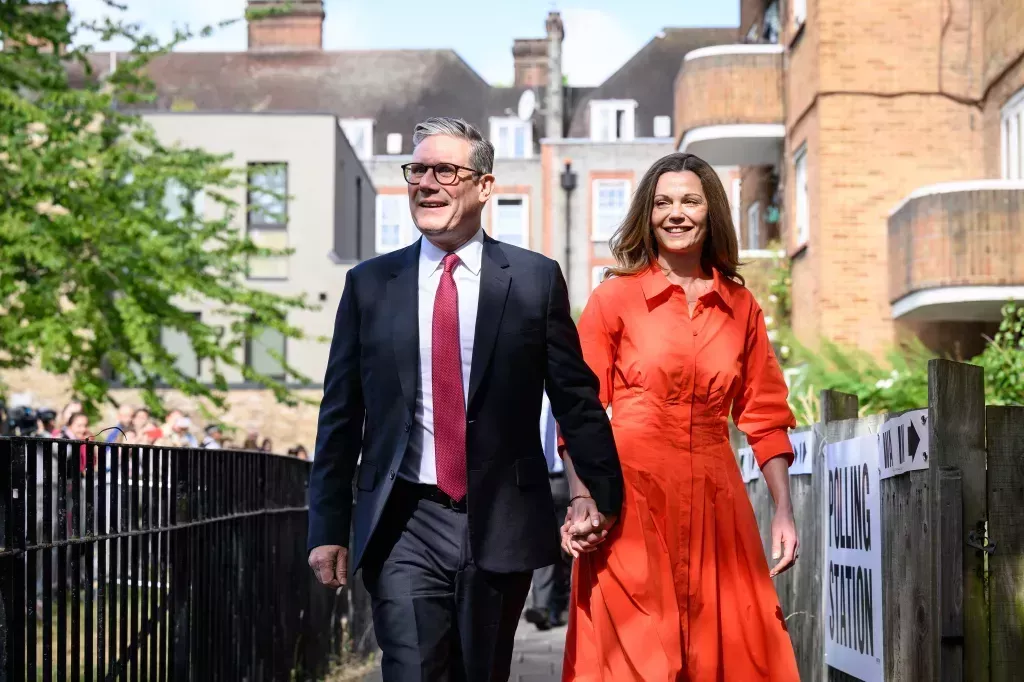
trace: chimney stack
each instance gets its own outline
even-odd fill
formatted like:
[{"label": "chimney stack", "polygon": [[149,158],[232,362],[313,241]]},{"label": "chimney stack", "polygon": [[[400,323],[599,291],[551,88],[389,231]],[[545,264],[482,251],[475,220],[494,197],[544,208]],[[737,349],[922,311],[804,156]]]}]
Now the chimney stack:
[{"label": "chimney stack", "polygon": [[276,51],[321,50],[323,45],[323,23],[325,15],[322,0],[248,0],[247,4],[249,12],[258,13],[262,16],[249,16],[248,31],[248,49],[252,51]]},{"label": "chimney stack", "polygon": [[514,87],[520,87],[537,88],[546,86],[548,77],[547,44],[547,39],[515,39],[512,50],[514,59]]},{"label": "chimney stack", "polygon": [[545,119],[545,137],[553,139],[560,139],[564,137],[564,119],[563,112],[564,96],[562,62],[562,45],[565,35],[564,26],[558,11],[550,11],[546,23],[546,51],[547,65]]}]

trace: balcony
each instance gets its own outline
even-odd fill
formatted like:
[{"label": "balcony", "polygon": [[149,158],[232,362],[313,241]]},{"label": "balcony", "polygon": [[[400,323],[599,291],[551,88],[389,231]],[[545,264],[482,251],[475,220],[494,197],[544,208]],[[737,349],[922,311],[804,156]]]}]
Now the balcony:
[{"label": "balcony", "polygon": [[782,70],[783,46],[774,44],[737,44],[706,47],[686,53],[676,84],[675,111],[675,129],[682,132],[678,150],[695,154],[714,165],[771,165],[780,161],[785,133],[782,88]]},{"label": "balcony", "polygon": [[894,318],[910,321],[992,321],[1000,319],[1000,307],[1008,299],[1024,299],[1024,181],[984,180],[926,186],[915,190],[891,212],[888,221],[888,256],[890,301]]}]

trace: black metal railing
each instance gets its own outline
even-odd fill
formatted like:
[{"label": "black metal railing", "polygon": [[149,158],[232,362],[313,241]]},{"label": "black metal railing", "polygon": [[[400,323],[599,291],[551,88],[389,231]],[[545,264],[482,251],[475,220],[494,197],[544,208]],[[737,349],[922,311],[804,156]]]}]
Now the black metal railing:
[{"label": "black metal railing", "polygon": [[317,679],[341,652],[343,623],[349,609],[347,596],[318,586],[307,566],[305,552],[308,462],[259,452],[165,448],[24,438],[0,438],[0,682],[48,680],[253,681]]}]

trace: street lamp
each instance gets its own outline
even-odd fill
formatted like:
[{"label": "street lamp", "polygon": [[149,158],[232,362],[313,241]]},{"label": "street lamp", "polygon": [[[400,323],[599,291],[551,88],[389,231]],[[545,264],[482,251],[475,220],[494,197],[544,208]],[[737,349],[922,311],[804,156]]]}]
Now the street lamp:
[{"label": "street lamp", "polygon": [[564,170],[561,174],[561,187],[565,193],[565,279],[571,293],[571,280],[570,276],[571,260],[571,242],[572,238],[571,219],[571,196],[573,191],[577,186],[577,174],[572,170],[571,159],[566,158],[564,164]]}]

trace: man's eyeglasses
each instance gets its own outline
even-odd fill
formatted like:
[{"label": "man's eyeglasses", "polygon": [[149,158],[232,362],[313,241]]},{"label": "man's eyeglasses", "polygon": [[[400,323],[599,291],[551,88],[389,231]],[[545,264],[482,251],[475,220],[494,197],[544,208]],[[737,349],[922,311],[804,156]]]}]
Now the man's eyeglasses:
[{"label": "man's eyeglasses", "polygon": [[472,175],[484,175],[481,171],[471,168],[449,163],[441,163],[430,165],[415,162],[401,165],[407,183],[415,185],[420,183],[428,170],[433,170],[434,176],[438,183],[445,185],[455,185],[460,179],[459,170],[469,171]]}]

